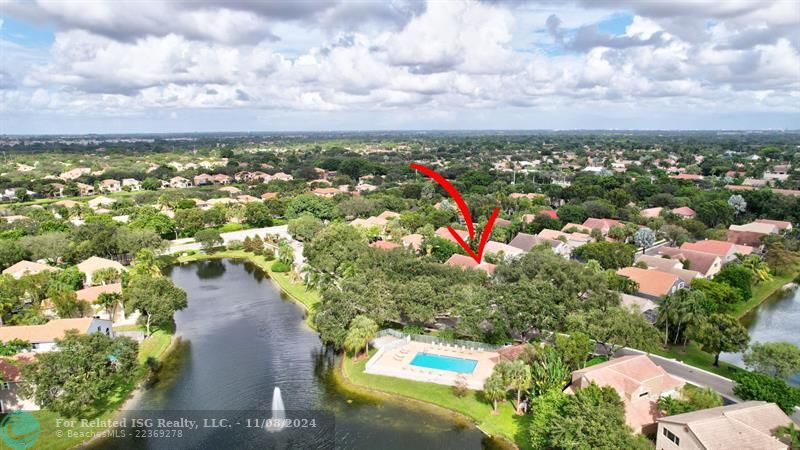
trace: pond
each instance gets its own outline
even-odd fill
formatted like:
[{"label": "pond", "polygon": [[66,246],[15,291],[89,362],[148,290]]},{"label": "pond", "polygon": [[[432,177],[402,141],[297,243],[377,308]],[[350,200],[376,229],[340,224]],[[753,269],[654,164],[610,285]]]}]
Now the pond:
[{"label": "pond", "polygon": [[[751,342],[771,342],[786,341],[800,346],[800,288],[780,290],[742,319],[742,323],[748,328],[751,338]],[[720,355],[721,360],[743,367],[742,357],[741,353],[724,353]],[[793,384],[800,385],[800,374],[796,374],[789,381]]]},{"label": "pond", "polygon": [[147,415],[146,411],[224,411],[228,415],[246,411],[271,412],[274,387],[279,387],[288,418],[295,411],[320,411],[333,419],[335,433],[305,432],[302,444],[275,440],[284,432],[272,434],[262,429],[239,431],[211,429],[177,440],[151,438],[143,441],[111,439],[100,443],[103,448],[334,448],[373,449],[470,449],[495,448],[498,444],[485,436],[471,424],[452,415],[414,403],[364,397],[348,391],[338,383],[334,373],[337,356],[321,344],[317,334],[304,323],[304,311],[295,303],[285,298],[262,271],[250,263],[233,260],[211,260],[172,267],[168,275],[188,293],[189,306],[176,314],[177,328],[181,341],[159,374],[159,381],[140,395],[130,416]]}]

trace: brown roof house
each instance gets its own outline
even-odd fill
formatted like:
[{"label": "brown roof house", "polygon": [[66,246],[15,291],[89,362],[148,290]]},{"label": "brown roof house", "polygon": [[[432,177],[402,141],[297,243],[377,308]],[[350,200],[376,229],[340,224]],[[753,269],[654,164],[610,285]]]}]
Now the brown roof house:
[{"label": "brown roof house", "polygon": [[652,269],[675,274],[685,281],[690,284],[694,278],[702,277],[698,271],[684,269],[682,261],[664,258],[658,256],[644,255],[640,255],[634,260],[638,263],[640,262],[646,264],[648,269]]},{"label": "brown roof house", "polygon": [[667,295],[674,294],[677,290],[685,287],[686,282],[677,275],[671,273],[650,269],[643,269],[635,267],[628,267],[617,270],[617,274],[625,277],[637,282],[639,286],[638,295],[650,299],[657,300]]},{"label": "brown roof house", "polygon": [[120,273],[126,271],[125,267],[119,262],[95,256],[93,256],[76,265],[78,270],[85,275],[85,286],[92,286],[93,284],[92,276],[97,270],[109,268],[115,269]]},{"label": "brown roof house", "polygon": [[754,248],[749,246],[735,244],[730,242],[715,240],[705,240],[692,243],[688,242],[681,245],[681,250],[692,250],[716,255],[720,257],[724,265],[737,259],[736,253],[747,255],[753,252]]},{"label": "brown roof house", "polygon": [[599,386],[610,386],[618,393],[624,404],[625,408],[626,423],[636,432],[646,433],[653,430],[659,414],[656,403],[660,397],[675,395],[685,382],[668,374],[663,368],[657,365],[647,355],[628,355],[573,372],[571,385],[564,390],[568,393],[572,393],[593,383]]},{"label": "brown roof house", "polygon": [[459,254],[454,254],[444,263],[448,265],[461,267],[465,269],[469,268],[472,269],[479,269],[484,271],[490,275],[493,275],[496,267],[494,264],[483,262],[479,264],[471,257]]},{"label": "brown roof house", "polygon": [[51,351],[56,347],[55,340],[63,338],[66,331],[75,330],[80,334],[87,334],[95,332],[101,332],[113,337],[112,323],[108,320],[96,318],[72,318],[70,319],[60,319],[52,320],[42,325],[4,326],[0,327],[0,342],[7,342],[18,339],[30,342],[32,346],[32,352],[42,352]]},{"label": "brown roof house", "polygon": [[605,219],[589,218],[583,223],[583,227],[588,228],[593,230],[595,229],[600,231],[603,235],[607,235],[610,229],[614,226],[620,224],[620,220],[610,219]]},{"label": "brown roof house", "polygon": [[658,423],[656,449],[663,450],[696,449],[705,450],[788,450],[790,445],[773,437],[773,433],[778,427],[790,425],[793,421],[775,404],[762,401],[747,401],[741,403],[701,410],[657,419]]},{"label": "brown roof house", "polygon": [[707,278],[712,277],[721,270],[722,264],[722,258],[714,254],[685,249],[681,249],[672,247],[661,247],[658,251],[663,258],[665,256],[671,259],[681,261],[681,263],[685,263],[684,266],[688,265],[688,269],[699,272],[702,277]]},{"label": "brown roof house", "polygon": [[1,273],[9,275],[16,279],[19,279],[24,276],[29,275],[34,275],[46,271],[56,272],[61,270],[61,269],[44,264],[24,260],[18,262],[7,268]]},{"label": "brown roof house", "polygon": [[0,382],[0,413],[4,413],[16,410],[32,411],[36,411],[40,409],[32,399],[24,398],[19,395],[19,390],[24,382],[21,378],[21,370],[22,366],[30,362],[31,357],[17,357],[13,358],[0,358],[0,376],[2,376],[2,382]]},{"label": "brown roof house", "polygon": [[692,208],[686,207],[680,207],[671,210],[671,213],[676,215],[684,219],[692,219],[696,217],[696,212]]},{"label": "brown roof house", "polygon": [[754,223],[763,223],[768,224],[775,225],[781,233],[782,232],[791,231],[793,227],[791,222],[785,221],[766,219],[757,219]]}]

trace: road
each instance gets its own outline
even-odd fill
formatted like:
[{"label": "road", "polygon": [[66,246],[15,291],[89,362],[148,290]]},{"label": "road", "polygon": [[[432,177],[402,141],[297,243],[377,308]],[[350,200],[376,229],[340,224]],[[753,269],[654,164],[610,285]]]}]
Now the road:
[{"label": "road", "polygon": [[[234,231],[220,234],[224,244],[227,244],[233,241],[242,241],[247,237],[251,238],[258,236],[263,239],[266,235],[277,235],[287,240],[294,250],[294,262],[295,268],[301,271],[305,264],[305,259],[303,255],[303,244],[293,238],[288,232],[286,225],[278,226]],[[164,252],[164,254],[173,254],[188,251],[196,251],[201,250],[202,246],[191,238],[184,238],[171,241],[169,246]]]},{"label": "road", "polygon": [[[711,388],[722,395],[727,401],[737,403],[743,401],[734,395],[733,390],[733,381],[723,377],[689,365],[673,359],[665,358],[651,353],[646,355],[656,364],[664,368],[669,374],[683,379],[690,383],[698,386]],[[627,348],[623,348],[614,355],[616,356],[647,354],[643,351]]]}]

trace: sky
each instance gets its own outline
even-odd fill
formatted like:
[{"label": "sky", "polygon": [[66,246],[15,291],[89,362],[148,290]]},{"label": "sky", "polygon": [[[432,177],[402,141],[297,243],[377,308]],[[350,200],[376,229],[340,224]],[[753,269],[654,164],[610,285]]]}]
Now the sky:
[{"label": "sky", "polygon": [[800,129],[800,0],[565,0],[457,0],[293,1],[201,0],[160,2],[147,0],[0,0],[0,134],[25,134],[256,131],[538,129]]}]

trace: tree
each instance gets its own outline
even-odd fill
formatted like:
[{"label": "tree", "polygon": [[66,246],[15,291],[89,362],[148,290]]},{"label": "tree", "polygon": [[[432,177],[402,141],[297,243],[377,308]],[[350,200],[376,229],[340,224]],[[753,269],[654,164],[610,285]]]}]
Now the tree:
[{"label": "tree", "polygon": [[56,339],[57,350],[38,354],[32,363],[23,366],[22,371],[26,383],[22,383],[21,394],[25,397],[32,398],[37,405],[66,417],[80,417],[99,400],[104,398],[117,387],[123,383],[128,383],[136,376],[138,347],[136,342],[126,337],[112,338],[101,332],[79,335],[74,331],[68,331],[62,339]]},{"label": "tree", "polygon": [[184,236],[194,236],[195,233],[205,227],[205,216],[203,211],[196,208],[190,209],[180,209],[175,212],[175,220],[176,228],[181,231]]},{"label": "tree", "polygon": [[344,342],[344,348],[353,353],[353,360],[355,361],[360,349],[364,348],[365,355],[369,355],[369,341],[374,338],[378,331],[378,327],[377,323],[367,316],[359,315],[354,318],[351,322],[346,336]]},{"label": "tree", "polygon": [[569,335],[557,334],[555,340],[555,345],[561,355],[561,357],[571,370],[577,370],[585,367],[585,363],[589,354],[593,351],[594,345],[588,336],[584,332],[577,331]]},{"label": "tree", "polygon": [[570,330],[585,332],[591,338],[605,347],[609,355],[613,355],[620,347],[630,347],[645,351],[650,351],[655,349],[659,338],[657,330],[647,321],[641,313],[628,311],[620,307],[610,307],[604,311],[599,309],[592,309],[587,311],[574,313],[567,317],[567,325]]},{"label": "tree", "polygon": [[670,416],[705,409],[722,406],[723,402],[722,396],[712,389],[708,388],[698,388],[686,385],[680,390],[680,397],[670,396],[660,397],[657,402],[658,409],[666,416]]},{"label": "tree", "polygon": [[695,209],[699,220],[709,227],[715,227],[718,225],[723,225],[726,227],[733,222],[734,208],[725,201],[723,200],[713,200],[699,204]]},{"label": "tree", "polygon": [[121,275],[119,271],[116,268],[110,267],[99,269],[92,273],[91,279],[93,284],[105,285],[119,282]]},{"label": "tree", "polygon": [[788,342],[766,342],[766,343],[754,342],[743,356],[744,362],[747,368],[762,373],[780,378],[786,379],[800,372],[800,349],[795,345]]},{"label": "tree", "polygon": [[534,360],[531,364],[531,374],[532,380],[531,387],[531,391],[534,396],[539,396],[550,390],[562,390],[567,384],[571,371],[554,347],[548,346],[535,355]]},{"label": "tree", "polygon": [[574,204],[565,204],[559,208],[557,212],[560,219],[565,223],[571,223],[582,224],[588,217],[586,210],[583,206]]},{"label": "tree", "polygon": [[524,361],[518,359],[511,362],[502,362],[499,371],[502,375],[507,386],[516,391],[516,395],[515,410],[518,415],[522,415],[522,394],[530,388],[532,380],[531,369]]},{"label": "tree", "polygon": [[656,239],[655,234],[650,228],[645,227],[640,229],[634,234],[633,238],[634,242],[638,247],[642,249],[643,255],[646,250],[654,244]]},{"label": "tree", "polygon": [[675,225],[667,224],[661,227],[660,231],[666,238],[669,242],[672,247],[677,247],[688,241],[690,237],[688,231],[682,227]]},{"label": "tree", "polygon": [[652,447],[650,443],[642,436],[634,436],[625,419],[625,408],[616,391],[610,386],[599,387],[593,383],[586,387],[578,390],[574,395],[566,395],[557,413],[548,428],[547,437],[548,448],[556,450],[565,449],[617,449],[638,450]]},{"label": "tree", "polygon": [[800,388],[791,387],[784,380],[757,372],[751,372],[743,370],[739,370],[733,373],[732,378],[735,382],[733,390],[734,394],[743,400],[758,400],[776,403],[782,410],[788,414],[792,414],[795,406],[800,406]]},{"label": "tree", "polygon": [[287,231],[294,238],[301,241],[310,241],[320,231],[325,227],[322,221],[309,214],[304,214],[299,217],[288,222]]},{"label": "tree", "polygon": [[719,366],[719,356],[721,352],[739,352],[745,350],[750,339],[747,329],[742,326],[739,321],[729,315],[721,314],[714,314],[709,317],[692,326],[688,330],[689,338],[698,343],[707,352],[714,354],[714,366]]},{"label": "tree", "polygon": [[575,256],[583,261],[596,260],[605,269],[618,269],[624,267],[628,267],[632,265],[636,249],[634,246],[628,244],[611,242],[596,242],[583,245],[574,250]]},{"label": "tree", "polygon": [[705,296],[706,300],[703,304],[704,308],[707,313],[728,312],[732,310],[734,306],[743,300],[741,292],[727,284],[711,280],[700,278],[695,278],[692,282],[692,291],[697,292],[702,292]]},{"label": "tree", "polygon": [[70,240],[66,232],[52,232],[36,236],[26,236],[19,241],[19,245],[29,254],[32,260],[38,260],[42,259],[54,264],[60,259],[67,255],[67,246],[64,244]]},{"label": "tree", "polygon": [[142,181],[141,185],[144,190],[153,191],[157,190],[161,188],[161,182],[159,179],[152,177],[147,177]]},{"label": "tree", "polygon": [[124,304],[128,314],[137,310],[141,313],[140,321],[146,326],[146,336],[150,335],[152,326],[163,328],[172,324],[175,312],[187,307],[187,297],[186,292],[176,286],[168,277],[138,276],[131,279],[124,293]]},{"label": "tree", "polygon": [[121,294],[112,292],[104,292],[99,294],[97,300],[96,298],[95,304],[101,307],[108,313],[110,320],[114,321],[116,314],[116,310],[121,301],[122,297]]},{"label": "tree", "polygon": [[767,251],[764,256],[764,260],[770,267],[773,273],[780,275],[786,274],[800,263],[800,255],[796,252],[788,250],[782,242],[775,242],[769,246]]},{"label": "tree", "polygon": [[493,373],[484,383],[483,394],[486,399],[492,403],[493,410],[493,414],[497,414],[497,405],[498,401],[503,400],[507,393],[506,385],[501,376],[497,373]]},{"label": "tree", "polygon": [[281,241],[278,246],[278,260],[284,264],[291,266],[294,262],[294,250],[292,246],[287,242]]},{"label": "tree", "polygon": [[10,266],[26,258],[27,256],[27,251],[22,247],[18,241],[8,240],[0,240],[0,270],[4,270]]},{"label": "tree", "polygon": [[559,390],[552,390],[533,398],[531,402],[531,415],[529,433],[530,433],[531,445],[534,450],[548,450],[553,448],[550,438],[550,433],[553,426],[559,418],[561,410],[568,396]]},{"label": "tree", "polygon": [[269,210],[263,202],[257,201],[259,202],[254,201],[246,204],[245,209],[245,221],[250,225],[254,227],[266,227],[272,225],[272,216]]},{"label": "tree", "polygon": [[74,291],[63,289],[51,289],[48,293],[56,314],[60,318],[78,318],[82,317],[89,312],[90,309],[87,303],[77,299],[76,293]]},{"label": "tree", "polygon": [[745,256],[742,260],[742,265],[749,270],[750,270],[753,275],[753,281],[756,285],[764,281],[770,281],[772,278],[769,265],[757,255],[751,255],[753,254]]},{"label": "tree", "polygon": [[747,203],[742,196],[737,194],[733,194],[728,198],[728,203],[733,209],[735,215],[737,216],[747,211]]},{"label": "tree", "polygon": [[789,444],[791,449],[795,449],[800,448],[800,431],[794,423],[790,423],[789,425],[779,427],[775,430],[773,435],[783,442]]},{"label": "tree", "polygon": [[223,240],[220,234],[217,230],[211,229],[204,229],[197,232],[194,236],[195,241],[201,244],[202,248],[207,251],[209,251],[215,247],[222,245]]},{"label": "tree", "polygon": [[313,269],[322,271],[341,278],[357,258],[368,249],[367,241],[357,229],[351,226],[342,224],[333,224],[319,232],[304,248],[304,255]]},{"label": "tree", "polygon": [[294,219],[305,213],[307,213],[323,221],[332,219],[337,216],[335,203],[331,199],[321,197],[311,194],[303,194],[295,197],[291,200],[286,209],[286,215],[288,219]]},{"label": "tree", "polygon": [[714,281],[726,284],[738,290],[741,294],[743,299],[746,300],[752,297],[752,284],[754,276],[752,272],[748,268],[741,264],[737,263],[728,263],[714,276]]}]

